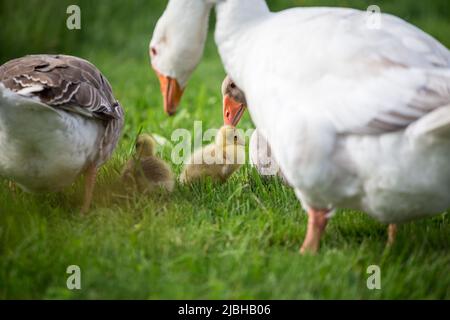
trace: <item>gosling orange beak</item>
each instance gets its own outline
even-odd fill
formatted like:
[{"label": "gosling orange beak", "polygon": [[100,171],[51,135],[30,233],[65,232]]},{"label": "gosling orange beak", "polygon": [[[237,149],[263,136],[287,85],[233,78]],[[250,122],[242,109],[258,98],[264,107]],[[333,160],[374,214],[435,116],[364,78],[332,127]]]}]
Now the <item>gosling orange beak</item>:
[{"label": "gosling orange beak", "polygon": [[236,126],[239,122],[242,117],[246,107],[243,103],[240,103],[236,101],[228,95],[225,95],[223,101],[223,114],[224,124],[227,125]]},{"label": "gosling orange beak", "polygon": [[179,84],[176,79],[168,76],[163,75],[156,70],[155,71],[159,79],[161,92],[163,96],[164,104],[164,110],[169,116],[174,115],[179,104],[184,91]]}]

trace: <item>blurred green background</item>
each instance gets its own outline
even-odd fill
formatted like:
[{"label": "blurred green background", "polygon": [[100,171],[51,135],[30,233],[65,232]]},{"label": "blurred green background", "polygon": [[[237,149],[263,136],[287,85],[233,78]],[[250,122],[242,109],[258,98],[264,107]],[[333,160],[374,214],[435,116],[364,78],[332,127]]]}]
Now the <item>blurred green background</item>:
[{"label": "blurred green background", "polygon": [[[124,136],[113,159],[102,168],[95,193],[93,209],[88,216],[80,216],[78,210],[82,197],[82,182],[57,194],[35,195],[11,191],[7,181],[0,180],[0,298],[109,298],[260,299],[302,299],[450,298],[450,279],[448,272],[450,261],[450,225],[448,213],[404,225],[400,229],[396,245],[390,250],[385,249],[386,227],[358,212],[341,210],[330,223],[318,256],[299,257],[298,249],[306,230],[306,218],[292,190],[276,179],[263,180],[246,165],[224,185],[200,184],[192,187],[178,186],[173,194],[124,198],[120,193],[119,173],[131,150],[133,139],[140,130],[156,133],[169,141],[174,128],[182,127],[192,131],[194,120],[202,120],[204,129],[222,125],[220,85],[225,74],[210,31],[204,58],[190,81],[178,113],[169,119],[163,112],[159,84],[149,65],[148,46],[154,25],[166,5],[166,0],[0,0],[0,63],[23,55],[35,53],[60,53],[80,56],[93,62],[107,77],[126,112]],[[366,9],[369,5],[378,4],[383,12],[393,13],[420,27],[450,47],[450,0],[417,1],[403,0],[366,1],[354,0],[267,0],[273,11],[295,6],[339,6]],[[81,265],[83,290],[71,291],[66,288],[66,267],[72,264]],[[368,291],[366,267],[374,263],[382,268],[382,290]],[[73,3],[81,7],[81,30],[70,31],[66,27],[66,8]],[[246,129],[253,126],[247,113],[240,125]],[[170,160],[170,148],[163,148],[164,159]],[[171,166],[178,174],[181,166]]]}]

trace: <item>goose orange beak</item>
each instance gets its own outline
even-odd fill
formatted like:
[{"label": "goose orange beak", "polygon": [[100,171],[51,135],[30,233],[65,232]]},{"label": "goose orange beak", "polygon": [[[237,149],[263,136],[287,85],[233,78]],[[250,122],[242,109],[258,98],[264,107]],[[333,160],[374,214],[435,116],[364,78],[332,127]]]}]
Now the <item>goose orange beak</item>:
[{"label": "goose orange beak", "polygon": [[246,107],[243,103],[240,103],[235,100],[228,95],[225,95],[223,101],[223,114],[224,124],[227,125],[236,126],[239,122],[242,117]]},{"label": "goose orange beak", "polygon": [[168,76],[163,75],[156,70],[155,71],[159,79],[161,92],[163,96],[164,104],[164,110],[169,116],[174,115],[179,104],[184,91],[181,87],[176,79]]}]

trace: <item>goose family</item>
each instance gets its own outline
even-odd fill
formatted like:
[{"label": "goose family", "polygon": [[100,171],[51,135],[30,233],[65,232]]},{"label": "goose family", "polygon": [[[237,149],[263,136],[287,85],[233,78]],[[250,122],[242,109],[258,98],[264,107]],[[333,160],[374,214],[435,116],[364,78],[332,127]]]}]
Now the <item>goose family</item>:
[{"label": "goose family", "polygon": [[124,115],[122,107],[114,97],[111,87],[107,80],[94,65],[87,61],[73,56],[57,55],[30,55],[10,61],[0,67],[0,175],[15,182],[26,191],[35,192],[51,192],[58,191],[72,184],[80,174],[85,174],[85,192],[82,212],[87,212],[91,203],[98,168],[108,160],[116,147],[124,122]]},{"label": "goose family", "polygon": [[300,252],[316,252],[328,221],[336,208],[360,209],[381,222],[390,224],[389,237],[394,238],[396,228],[394,224],[438,214],[450,207],[450,89],[450,51],[431,36],[400,18],[381,13],[379,27],[374,28],[366,11],[342,8],[296,8],[272,13],[264,0],[170,0],[154,31],[149,48],[152,66],[159,76],[166,113],[174,114],[189,78],[201,59],[206,39],[210,12],[215,6],[216,14],[215,40],[226,72],[245,93],[250,115],[259,132],[269,143],[280,167],[308,214],[307,232]]}]

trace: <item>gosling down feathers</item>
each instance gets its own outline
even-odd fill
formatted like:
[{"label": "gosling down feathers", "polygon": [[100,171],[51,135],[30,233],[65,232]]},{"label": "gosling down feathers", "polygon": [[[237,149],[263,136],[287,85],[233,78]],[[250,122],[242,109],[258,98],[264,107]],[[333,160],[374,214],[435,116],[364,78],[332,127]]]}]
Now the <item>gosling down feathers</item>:
[{"label": "gosling down feathers", "polygon": [[98,168],[110,158],[118,142],[124,122],[123,109],[113,95],[112,88],[106,79],[95,66],[85,60],[76,57],[60,55],[32,55],[9,61],[0,67],[0,176],[15,181],[23,190],[31,192],[51,192],[58,191],[72,184],[80,174],[84,173],[86,177],[84,202],[82,211],[87,212],[90,206]]},{"label": "gosling down feathers", "polygon": [[227,126],[223,126],[216,135],[215,142],[196,151],[192,155],[187,161],[180,178],[180,183],[191,183],[195,181],[200,180],[206,177],[210,177],[213,182],[224,182],[245,163],[245,139],[240,131],[233,127]]},{"label": "gosling down feathers", "polygon": [[157,144],[151,135],[143,134],[138,137],[136,144],[136,153],[133,159],[130,159],[127,163],[122,174],[124,182],[129,186],[130,184],[137,188],[141,192],[151,192],[160,189],[172,192],[175,184],[175,179],[172,171],[168,164],[156,156],[155,148]]}]

